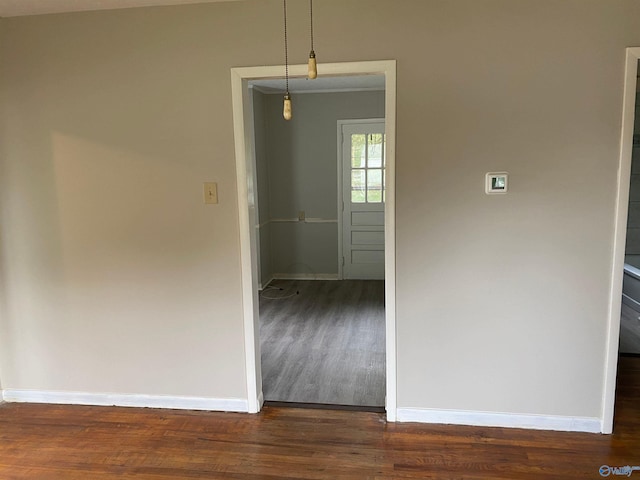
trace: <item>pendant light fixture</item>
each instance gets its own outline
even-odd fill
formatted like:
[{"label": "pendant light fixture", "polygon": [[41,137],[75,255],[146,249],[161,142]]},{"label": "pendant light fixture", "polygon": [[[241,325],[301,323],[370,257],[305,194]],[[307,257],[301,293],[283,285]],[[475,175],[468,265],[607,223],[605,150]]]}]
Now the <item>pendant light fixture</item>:
[{"label": "pendant light fixture", "polygon": [[316,57],[314,49],[313,24],[313,0],[310,0],[310,34],[311,48],[309,56],[308,67],[308,78],[313,79],[317,78],[317,68]]},{"label": "pendant light fixture", "polygon": [[288,60],[288,51],[287,28],[287,0],[283,0],[284,10],[284,35],[285,57],[285,71],[286,91],[284,97],[283,114],[284,120],[291,120],[292,116],[292,107],[290,95],[289,90],[289,83]]}]

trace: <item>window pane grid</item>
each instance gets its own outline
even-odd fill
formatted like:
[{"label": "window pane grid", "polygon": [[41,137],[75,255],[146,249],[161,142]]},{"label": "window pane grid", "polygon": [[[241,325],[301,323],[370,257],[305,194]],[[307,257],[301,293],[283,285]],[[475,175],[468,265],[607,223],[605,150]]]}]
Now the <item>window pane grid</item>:
[{"label": "window pane grid", "polygon": [[386,177],[385,173],[386,159],[385,151],[386,143],[386,134],[351,134],[351,203],[383,203],[385,199],[385,193]]},{"label": "window pane grid", "polygon": [[363,134],[353,134],[351,137],[351,147],[352,145],[351,154],[351,164],[352,168],[366,168],[366,136]]}]

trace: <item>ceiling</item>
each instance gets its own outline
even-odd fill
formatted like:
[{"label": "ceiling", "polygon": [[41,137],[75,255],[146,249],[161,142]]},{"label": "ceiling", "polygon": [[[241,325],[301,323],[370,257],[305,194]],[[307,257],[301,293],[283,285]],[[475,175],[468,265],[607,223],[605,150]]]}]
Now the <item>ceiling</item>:
[{"label": "ceiling", "polygon": [[[384,75],[361,75],[357,76],[320,76],[316,79],[312,80],[305,78],[289,78],[289,89],[290,93],[303,93],[326,92],[330,91],[335,92],[364,91],[380,91],[385,89],[385,79]],[[283,77],[279,79],[269,79],[253,80],[248,83],[263,93],[284,93],[285,89],[285,81]]]},{"label": "ceiling", "polygon": [[56,13],[127,8],[170,5],[222,2],[223,1],[239,1],[237,0],[0,0],[0,17],[12,17]]}]

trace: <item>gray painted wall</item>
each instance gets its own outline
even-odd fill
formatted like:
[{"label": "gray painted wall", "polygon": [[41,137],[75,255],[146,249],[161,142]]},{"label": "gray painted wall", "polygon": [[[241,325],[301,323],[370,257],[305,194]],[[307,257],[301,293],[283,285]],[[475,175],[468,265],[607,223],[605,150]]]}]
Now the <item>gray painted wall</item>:
[{"label": "gray painted wall", "polygon": [[640,83],[636,95],[636,105],[634,131],[634,147],[632,153],[632,162],[631,179],[629,195],[629,205],[625,253],[636,255],[640,254]]},{"label": "gray painted wall", "polygon": [[[345,119],[384,118],[384,92],[359,92],[300,94],[292,96],[294,118],[288,122],[282,118],[282,95],[265,95],[269,183],[269,216],[273,219],[298,218],[298,211],[304,211],[307,218],[337,220],[337,120]],[[272,269],[275,274],[338,274],[338,223],[281,223],[275,222],[270,224]]]},{"label": "gray painted wall", "polygon": [[267,139],[266,127],[267,121],[265,110],[265,95],[253,88],[254,131],[256,166],[257,188],[257,200],[258,204],[256,221],[258,230],[259,242],[260,270],[260,283],[263,287],[273,276],[271,257],[271,225],[269,221],[269,185]]}]

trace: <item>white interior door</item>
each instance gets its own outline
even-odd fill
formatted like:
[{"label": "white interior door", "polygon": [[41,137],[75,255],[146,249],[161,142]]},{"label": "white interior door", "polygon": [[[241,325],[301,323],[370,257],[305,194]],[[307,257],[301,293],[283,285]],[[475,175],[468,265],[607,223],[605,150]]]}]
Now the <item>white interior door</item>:
[{"label": "white interior door", "polygon": [[385,130],[384,119],[341,123],[342,148],[342,199],[343,203],[342,222],[342,276],[346,279],[384,279],[384,213],[385,191]]}]

